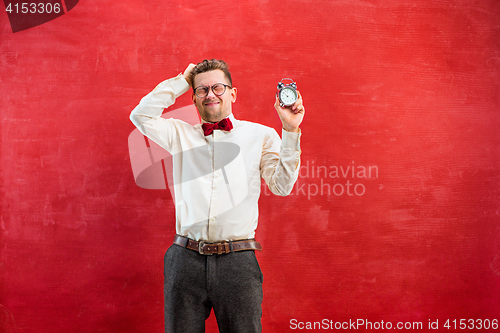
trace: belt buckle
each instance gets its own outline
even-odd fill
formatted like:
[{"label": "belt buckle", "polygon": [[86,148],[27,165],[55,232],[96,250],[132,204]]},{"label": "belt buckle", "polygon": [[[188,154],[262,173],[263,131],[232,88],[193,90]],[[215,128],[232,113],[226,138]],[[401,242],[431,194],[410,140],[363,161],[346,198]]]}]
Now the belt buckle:
[{"label": "belt buckle", "polygon": [[199,243],[198,250],[201,255],[213,255],[210,253],[205,253],[204,254],[203,247],[206,243],[203,241],[199,241]]}]

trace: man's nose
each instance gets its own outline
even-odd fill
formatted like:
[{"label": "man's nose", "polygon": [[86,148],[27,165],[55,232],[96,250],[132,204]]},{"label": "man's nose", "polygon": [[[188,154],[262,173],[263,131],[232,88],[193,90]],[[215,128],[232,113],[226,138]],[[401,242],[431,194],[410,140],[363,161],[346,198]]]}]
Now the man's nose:
[{"label": "man's nose", "polygon": [[206,98],[210,98],[211,99],[217,97],[214,93],[212,88],[211,86],[208,90],[208,92]]}]

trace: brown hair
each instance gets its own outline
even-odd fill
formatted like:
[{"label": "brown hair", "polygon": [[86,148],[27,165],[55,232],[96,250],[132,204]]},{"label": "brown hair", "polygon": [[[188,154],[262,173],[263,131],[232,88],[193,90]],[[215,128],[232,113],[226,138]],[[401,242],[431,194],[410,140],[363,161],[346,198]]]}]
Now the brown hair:
[{"label": "brown hair", "polygon": [[190,74],[190,80],[194,89],[194,80],[195,76],[201,73],[217,70],[222,70],[228,80],[231,87],[232,87],[232,82],[231,75],[229,71],[229,67],[227,63],[222,60],[213,59],[211,60],[204,60],[196,65]]}]

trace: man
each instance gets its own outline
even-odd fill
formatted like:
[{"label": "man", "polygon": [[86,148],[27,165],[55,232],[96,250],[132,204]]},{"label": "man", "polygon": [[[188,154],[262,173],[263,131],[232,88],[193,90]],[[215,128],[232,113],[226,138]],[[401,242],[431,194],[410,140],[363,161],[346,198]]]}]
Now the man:
[{"label": "man", "polygon": [[[258,202],[262,177],[272,192],[279,195],[289,195],[298,176],[300,161],[300,126],[305,112],[300,93],[295,105],[285,108],[281,107],[277,97],[274,105],[282,122],[282,141],[274,129],[255,123],[237,120],[232,113],[232,105],[237,99],[237,89],[232,86],[232,79],[226,63],[220,60],[205,60],[197,65],[190,64],[182,74],[161,83],[150,93],[146,95],[132,112],[130,117],[133,123],[147,136],[172,154],[176,216],[176,236],[165,256],[165,322],[166,332],[205,332],[205,322],[213,307],[220,332],[261,332],[262,274],[255,256],[255,250],[261,250],[260,244],[254,240],[258,219]],[[201,117],[203,123],[193,126],[179,120],[160,118],[163,110],[174,104],[176,98],[189,90],[190,85],[193,89],[192,99]]]}]

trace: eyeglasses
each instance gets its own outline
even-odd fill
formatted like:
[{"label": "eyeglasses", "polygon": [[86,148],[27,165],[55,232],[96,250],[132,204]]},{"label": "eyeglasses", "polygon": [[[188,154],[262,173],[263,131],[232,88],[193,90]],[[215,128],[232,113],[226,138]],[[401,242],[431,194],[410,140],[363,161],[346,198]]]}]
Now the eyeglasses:
[{"label": "eyeglasses", "polygon": [[226,90],[226,87],[232,88],[231,86],[221,83],[217,83],[212,86],[200,86],[194,89],[194,94],[199,98],[205,98],[208,94],[210,90],[211,89],[213,93],[217,96],[220,96],[224,94]]}]

